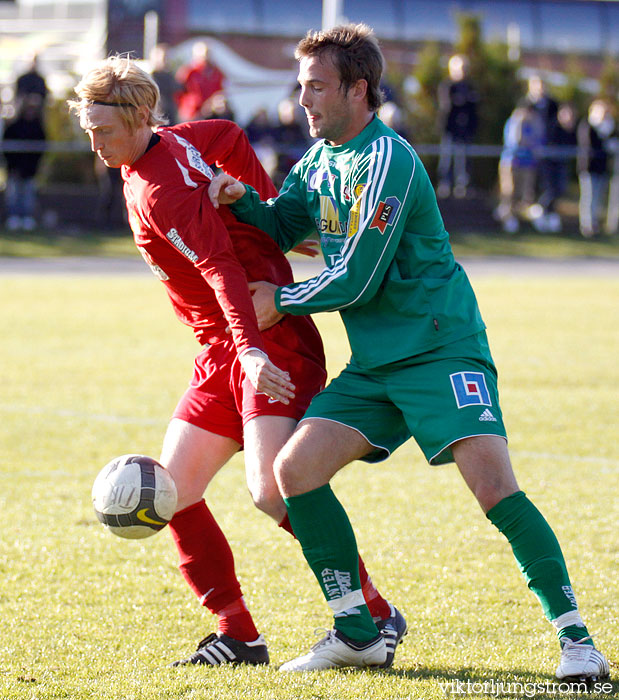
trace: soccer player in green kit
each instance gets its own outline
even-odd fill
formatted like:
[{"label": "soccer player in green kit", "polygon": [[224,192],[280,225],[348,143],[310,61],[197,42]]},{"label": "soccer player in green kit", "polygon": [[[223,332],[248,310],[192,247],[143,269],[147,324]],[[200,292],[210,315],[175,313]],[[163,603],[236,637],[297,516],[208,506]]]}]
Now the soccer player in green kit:
[{"label": "soccer player in green kit", "polygon": [[[353,351],[349,364],[314,400],[275,462],[276,475],[294,532],[334,614],[334,628],[306,654],[283,665],[281,671],[317,670],[345,666],[374,666],[383,663],[389,638],[378,630],[363,601],[356,569],[357,547],[349,520],[328,482],[343,467],[354,460],[381,461],[412,435],[431,464],[455,463],[489,520],[506,536],[525,579],[558,633],[562,651],[556,674],[559,679],[599,679],[609,676],[608,662],[594,646],[579,613],[560,545],[547,522],[519,487],[511,467],[497,389],[497,375],[474,293],[462,268],[455,262],[429,177],[413,148],[378,118],[383,57],[373,32],[365,25],[344,25],[325,32],[311,32],[297,45],[301,105],[305,108],[311,135],[319,139],[291,170],[277,198],[262,203],[253,189],[223,174],[210,185],[212,202],[231,204],[236,217],[266,231],[285,252],[317,229],[327,267],[313,279],[280,287],[254,282],[254,302],[261,327],[268,327],[286,315],[339,310]],[[390,641],[397,643],[404,632],[395,625]]]}]

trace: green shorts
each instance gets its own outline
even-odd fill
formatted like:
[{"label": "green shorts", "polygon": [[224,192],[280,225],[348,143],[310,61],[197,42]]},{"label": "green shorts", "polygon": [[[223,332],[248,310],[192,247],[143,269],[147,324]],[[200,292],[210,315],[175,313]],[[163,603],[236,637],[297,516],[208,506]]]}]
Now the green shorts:
[{"label": "green shorts", "polygon": [[498,399],[497,372],[491,356],[485,331],[422,354],[370,370],[362,370],[352,362],[313,399],[303,418],[319,418],[338,422],[359,431],[375,449],[362,459],[368,462],[379,462],[413,436],[429,462],[436,465],[454,461],[451,445],[460,439],[483,435],[496,435],[507,438]]}]

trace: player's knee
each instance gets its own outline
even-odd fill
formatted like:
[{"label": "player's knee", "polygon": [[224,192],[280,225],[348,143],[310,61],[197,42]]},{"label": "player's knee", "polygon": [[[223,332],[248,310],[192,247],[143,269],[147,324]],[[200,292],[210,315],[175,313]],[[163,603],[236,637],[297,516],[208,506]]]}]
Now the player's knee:
[{"label": "player's knee", "polygon": [[177,513],[201,501],[204,495],[204,490],[192,485],[184,480],[178,480],[180,481],[175,481],[177,489],[177,500],[176,513]]},{"label": "player's knee", "polygon": [[287,452],[283,451],[277,458],[274,464],[274,473],[281,495],[285,497],[298,495],[314,489],[322,485],[322,482],[317,480],[315,465],[306,459],[304,459],[302,454],[293,451]]},{"label": "player's knee", "polygon": [[294,460],[285,448],[284,448],[277,457],[275,461],[273,467],[275,477],[278,487],[280,493],[285,496],[289,494],[291,485],[292,487],[296,480],[296,464]]},{"label": "player's knee", "polygon": [[487,512],[505,498],[518,491],[518,486],[515,479],[508,479],[495,478],[497,479],[480,480],[473,486],[472,490],[480,506],[484,512]]},{"label": "player's knee", "polygon": [[274,462],[273,470],[280,492],[283,497],[297,496],[318,488],[329,482],[333,475],[350,461],[349,455],[343,457],[337,453],[337,446],[330,448],[333,443],[311,423],[303,422],[279,452]]},{"label": "player's knee", "polygon": [[[475,490],[474,494],[480,506],[485,513],[487,512],[501,501],[504,497],[501,490],[497,488],[492,488],[487,485],[482,485]],[[505,495],[511,495],[510,493]]]},{"label": "player's knee", "polygon": [[500,502],[500,501],[518,491],[518,485],[512,469],[505,442],[500,436],[484,436],[461,440],[453,446],[453,453],[457,464],[468,486],[478,501],[485,513]]},{"label": "player's knee", "polygon": [[249,484],[250,493],[254,504],[256,508],[273,518],[279,523],[284,516],[286,511],[276,483],[268,484]]}]

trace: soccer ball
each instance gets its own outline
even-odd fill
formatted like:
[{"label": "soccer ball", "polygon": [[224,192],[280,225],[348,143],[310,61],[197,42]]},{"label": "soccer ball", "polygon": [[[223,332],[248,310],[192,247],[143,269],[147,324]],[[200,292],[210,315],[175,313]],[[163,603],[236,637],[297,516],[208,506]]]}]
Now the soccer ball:
[{"label": "soccer ball", "polygon": [[130,454],[118,457],[109,462],[98,475],[92,488],[92,501],[97,518],[109,531],[120,537],[131,539],[140,539],[153,535],[164,527],[173,517],[177,502],[177,492],[175,484],[168,471],[153,458],[141,455]]}]

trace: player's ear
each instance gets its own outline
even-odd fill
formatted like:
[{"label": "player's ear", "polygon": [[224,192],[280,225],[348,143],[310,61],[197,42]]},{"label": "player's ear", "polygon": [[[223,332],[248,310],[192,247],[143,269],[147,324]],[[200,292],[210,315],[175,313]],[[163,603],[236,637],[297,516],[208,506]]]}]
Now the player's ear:
[{"label": "player's ear", "polygon": [[352,93],[354,97],[358,100],[363,100],[366,98],[368,90],[368,85],[367,80],[363,79],[359,79],[352,87]]},{"label": "player's ear", "polygon": [[139,105],[137,108],[138,123],[140,127],[144,126],[148,124],[149,116],[149,108],[145,105]]}]

